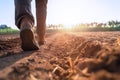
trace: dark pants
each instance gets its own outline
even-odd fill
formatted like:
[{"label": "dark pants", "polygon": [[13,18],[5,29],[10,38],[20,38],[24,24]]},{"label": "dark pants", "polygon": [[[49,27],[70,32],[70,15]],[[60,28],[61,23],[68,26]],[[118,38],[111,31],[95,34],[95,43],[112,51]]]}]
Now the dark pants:
[{"label": "dark pants", "polygon": [[[15,4],[15,23],[18,28],[20,28],[20,24],[22,19],[25,18],[27,18],[29,21],[29,19],[33,22],[31,24],[35,25],[34,24],[34,18],[31,12],[31,1],[33,0],[14,0]],[[40,35],[44,35],[45,34],[46,20],[46,15],[47,11],[46,13],[47,5],[47,1],[49,0],[35,0],[36,2],[36,14],[37,20],[36,18],[37,22],[37,33]]]}]

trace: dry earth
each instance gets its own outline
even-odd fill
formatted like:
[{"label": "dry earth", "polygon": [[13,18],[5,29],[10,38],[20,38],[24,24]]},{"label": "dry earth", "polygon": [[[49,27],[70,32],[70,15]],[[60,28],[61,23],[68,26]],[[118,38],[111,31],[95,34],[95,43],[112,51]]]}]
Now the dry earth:
[{"label": "dry earth", "polygon": [[18,35],[1,35],[0,38],[0,80],[119,80],[120,78],[120,32],[82,32],[74,33],[71,32],[67,33],[50,33],[46,35],[46,44],[42,46],[41,46],[40,50],[36,51],[32,51],[26,52],[22,51],[20,47],[20,40]]}]

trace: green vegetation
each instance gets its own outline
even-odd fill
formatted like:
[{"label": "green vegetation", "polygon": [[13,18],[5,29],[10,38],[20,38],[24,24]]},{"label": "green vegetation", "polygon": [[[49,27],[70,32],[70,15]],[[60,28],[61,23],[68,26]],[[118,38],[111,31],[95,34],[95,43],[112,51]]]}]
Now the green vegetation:
[{"label": "green vegetation", "polygon": [[57,31],[55,30],[62,31],[79,31],[77,32],[82,31],[120,31],[120,22],[119,21],[115,21],[111,20],[113,21],[109,21],[106,23],[99,23],[95,22],[89,23],[84,23],[75,25],[70,28],[67,27],[62,25],[50,25],[48,26],[48,30],[53,31],[53,30]]},{"label": "green vegetation", "polygon": [[87,24],[80,24],[73,27],[73,30],[78,31],[120,31],[120,22],[118,21],[109,21],[106,23],[99,23],[95,22]]},{"label": "green vegetation", "polygon": [[[77,32],[84,31],[120,31],[120,21],[115,21],[111,20],[113,21],[109,21],[106,23],[99,23],[95,22],[89,23],[84,23],[75,25],[68,27],[61,24],[56,25],[52,25],[52,24],[47,26],[46,32],[52,32],[67,31],[73,31]],[[0,25],[0,35],[3,34],[14,34],[19,33],[19,30],[13,29],[12,28],[7,26],[8,25]]]},{"label": "green vegetation", "polygon": [[9,27],[5,28],[3,28],[1,29],[0,27],[0,35],[5,34],[14,34],[19,33],[19,31],[15,29],[13,29]]}]

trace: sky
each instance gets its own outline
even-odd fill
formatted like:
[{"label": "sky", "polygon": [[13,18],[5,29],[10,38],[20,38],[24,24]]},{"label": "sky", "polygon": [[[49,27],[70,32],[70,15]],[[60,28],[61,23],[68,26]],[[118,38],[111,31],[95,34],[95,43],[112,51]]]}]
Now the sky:
[{"label": "sky", "polygon": [[[61,24],[70,25],[82,23],[99,22],[106,22],[110,20],[116,20],[120,21],[120,0],[48,0],[47,11],[47,16],[46,23],[49,24]],[[0,25],[3,24],[5,24],[12,27],[12,28],[16,28],[15,24],[15,20],[14,17],[15,13],[14,8],[15,10],[14,4],[14,0],[0,0]],[[32,0],[32,12],[35,18],[35,0]]]}]

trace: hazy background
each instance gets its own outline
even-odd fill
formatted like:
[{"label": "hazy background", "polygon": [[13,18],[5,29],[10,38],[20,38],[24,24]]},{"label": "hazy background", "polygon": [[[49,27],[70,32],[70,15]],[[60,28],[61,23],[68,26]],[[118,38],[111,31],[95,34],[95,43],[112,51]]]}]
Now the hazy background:
[{"label": "hazy background", "polygon": [[[120,0],[48,0],[47,19],[47,24],[61,24],[70,25],[75,24],[82,23],[97,22],[106,22],[110,20],[116,20],[120,21]],[[12,27],[12,28],[16,28],[17,27],[13,24],[15,23],[14,18],[14,0],[0,0],[0,25],[3,24],[5,24]],[[34,17],[35,15],[35,0],[33,0],[32,3],[32,10]]]}]

